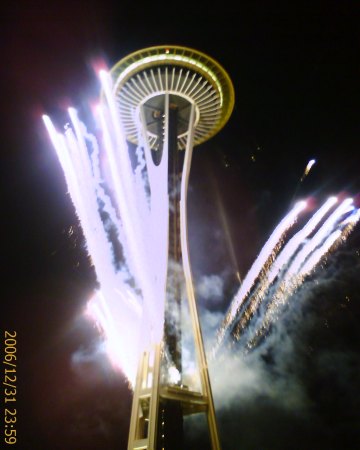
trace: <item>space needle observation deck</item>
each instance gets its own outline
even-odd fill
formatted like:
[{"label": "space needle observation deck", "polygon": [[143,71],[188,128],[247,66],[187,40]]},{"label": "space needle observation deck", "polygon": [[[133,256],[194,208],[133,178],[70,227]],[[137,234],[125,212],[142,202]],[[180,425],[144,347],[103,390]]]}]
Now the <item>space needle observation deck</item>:
[{"label": "space needle observation deck", "polygon": [[115,82],[114,89],[118,104],[120,118],[128,141],[138,143],[138,130],[139,120],[145,120],[150,147],[155,150],[161,148],[161,135],[158,129],[156,119],[160,112],[164,111],[164,94],[170,94],[170,104],[177,105],[178,111],[177,136],[179,149],[185,148],[187,139],[190,105],[194,104],[195,110],[193,145],[198,145],[212,137],[225,125],[231,114],[234,104],[234,91],[232,83],[226,71],[214,60],[208,56],[196,50],[178,46],[158,46],[137,51],[120,60],[112,69],[111,74]]}]

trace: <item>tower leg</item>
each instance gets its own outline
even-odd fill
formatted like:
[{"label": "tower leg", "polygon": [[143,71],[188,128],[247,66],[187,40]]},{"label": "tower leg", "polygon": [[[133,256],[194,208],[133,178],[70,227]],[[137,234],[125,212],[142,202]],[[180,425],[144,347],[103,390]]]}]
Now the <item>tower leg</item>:
[{"label": "tower leg", "polygon": [[210,435],[212,450],[221,450],[220,442],[218,434],[216,418],[206,357],[197,309],[193,285],[188,246],[187,211],[187,191],[193,147],[193,135],[194,129],[193,125],[195,118],[195,109],[193,104],[190,115],[188,136],[181,185],[180,216],[180,231],[182,260],[188,301],[194,337],[203,395],[207,398],[207,418]]},{"label": "tower leg", "polygon": [[157,426],[157,421],[159,401],[159,378],[161,350],[161,344],[156,344],[151,352],[144,352],[139,365],[133,397],[131,417],[128,444],[128,450],[156,450]]}]

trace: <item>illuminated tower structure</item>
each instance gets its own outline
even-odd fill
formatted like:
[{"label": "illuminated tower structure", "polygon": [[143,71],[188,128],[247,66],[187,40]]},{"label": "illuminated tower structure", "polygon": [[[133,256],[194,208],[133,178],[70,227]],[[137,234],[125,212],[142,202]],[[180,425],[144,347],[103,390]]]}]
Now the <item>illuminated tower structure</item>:
[{"label": "illuminated tower structure", "polygon": [[[201,414],[206,416],[211,450],[220,448],[210,381],[195,299],[188,251],[186,205],[187,190],[193,147],[206,141],[220,130],[230,117],[234,103],[234,90],[228,74],[218,63],[208,56],[193,49],[176,46],[159,46],[144,49],[128,55],[112,68],[111,72],[120,120],[127,140],[144,148],[151,197],[166,195],[166,212],[155,201],[152,207],[159,210],[155,224],[159,229],[166,230],[162,239],[166,240],[166,258],[164,282],[164,333],[162,342],[156,342],[144,352],[140,361],[134,391],[128,445],[128,450],[184,450],[183,433],[183,422],[188,415]],[[185,374],[183,345],[184,339],[183,316],[187,311],[191,332],[197,370],[190,375]]]}]

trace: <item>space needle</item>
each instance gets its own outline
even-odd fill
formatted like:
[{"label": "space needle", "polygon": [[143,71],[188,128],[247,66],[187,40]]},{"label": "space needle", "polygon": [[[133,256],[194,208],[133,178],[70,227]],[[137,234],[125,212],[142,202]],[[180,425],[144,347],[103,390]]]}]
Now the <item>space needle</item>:
[{"label": "space needle", "polygon": [[[189,415],[206,415],[210,449],[219,450],[220,446],[208,369],[198,315],[189,257],[187,219],[187,191],[193,147],[203,143],[219,132],[229,119],[234,105],[234,91],[232,83],[226,71],[212,58],[194,49],[179,46],[163,45],[139,50],[120,60],[111,70],[111,74],[119,119],[127,141],[143,147],[145,156],[154,222],[151,228],[158,230],[159,258],[164,260],[165,274],[159,274],[157,282],[162,283],[164,295],[164,331],[162,341],[152,343],[151,348],[145,349],[139,362],[133,398],[128,444],[128,450],[184,450],[184,422]],[[186,375],[187,365],[184,361],[184,341],[189,332],[183,324],[184,314],[188,314],[196,364],[196,375],[199,381],[194,383],[194,369],[191,378]]]}]

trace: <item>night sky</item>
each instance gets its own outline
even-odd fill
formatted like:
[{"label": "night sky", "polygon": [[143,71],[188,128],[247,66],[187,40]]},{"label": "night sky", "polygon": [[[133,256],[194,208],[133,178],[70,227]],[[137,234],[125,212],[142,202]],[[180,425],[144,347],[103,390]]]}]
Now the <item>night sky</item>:
[{"label": "night sky", "polygon": [[[316,208],[330,195],[351,195],[360,205],[360,131],[359,127],[360,81],[360,7],[357,1],[274,2],[253,0],[230,6],[230,2],[145,2],[88,0],[76,2],[12,1],[2,8],[0,34],[1,56],[1,189],[2,283],[1,318],[2,330],[17,331],[17,445],[20,450],[116,450],[126,448],[132,394],[122,374],[114,371],[104,354],[97,352],[98,331],[83,315],[83,310],[97,283],[85,250],[84,241],[57,157],[47,136],[40,115],[48,113],[60,129],[67,122],[66,107],[75,106],[85,118],[100,91],[95,70],[100,65],[109,67],[131,52],[148,46],[168,44],[189,46],[212,56],[227,70],[233,82],[236,96],[233,115],[218,135],[194,150],[189,190],[189,234],[192,263],[206,345],[210,346],[214,338],[214,321],[223,316],[237,288],[236,270],[243,278],[273,229],[298,199],[309,198]],[[239,357],[241,344],[233,347],[224,365],[210,370],[223,450],[342,450],[360,449],[360,276],[360,224],[341,247],[336,250],[296,294],[264,345],[245,358]],[[231,256],[219,204],[224,212],[235,257]],[[307,162],[314,157],[317,161],[308,176],[300,183]]]}]

